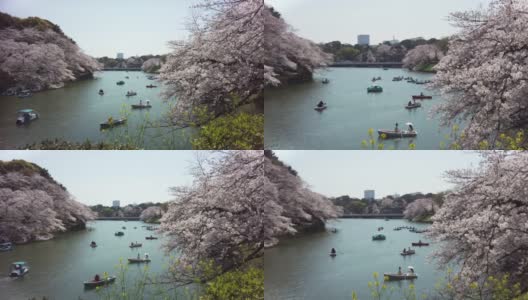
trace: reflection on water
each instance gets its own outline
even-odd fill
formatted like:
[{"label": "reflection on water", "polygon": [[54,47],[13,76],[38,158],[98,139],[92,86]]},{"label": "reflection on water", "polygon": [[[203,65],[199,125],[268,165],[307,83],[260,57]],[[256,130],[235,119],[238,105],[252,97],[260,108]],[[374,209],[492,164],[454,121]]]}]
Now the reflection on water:
[{"label": "reflection on water", "polygon": [[[430,117],[429,112],[435,103],[442,101],[438,96],[436,91],[428,91],[424,85],[411,84],[405,81],[393,82],[391,78],[399,76],[413,77],[422,81],[431,79],[432,75],[412,72],[402,69],[392,69],[386,70],[371,68],[332,68],[315,75],[316,80],[312,82],[265,90],[265,137],[266,147],[274,149],[361,149],[363,140],[368,139],[368,129],[386,129],[393,130],[395,123],[399,123],[400,128],[406,128],[405,123],[412,122],[418,133],[418,137],[383,141],[385,149],[409,149],[410,144],[415,144],[417,149],[439,149],[442,141],[446,141],[445,136],[450,134],[450,129],[440,128],[439,121]],[[410,110],[404,108],[412,96],[422,93],[435,95],[432,100],[421,100],[422,108]],[[371,78],[379,76],[383,79],[374,83],[383,87],[383,93],[367,93],[366,88],[373,84]],[[315,111],[314,107],[320,99],[328,103],[328,108],[322,112]],[[330,78],[330,84],[321,84],[322,77]],[[376,141],[379,134],[374,132]]]}]

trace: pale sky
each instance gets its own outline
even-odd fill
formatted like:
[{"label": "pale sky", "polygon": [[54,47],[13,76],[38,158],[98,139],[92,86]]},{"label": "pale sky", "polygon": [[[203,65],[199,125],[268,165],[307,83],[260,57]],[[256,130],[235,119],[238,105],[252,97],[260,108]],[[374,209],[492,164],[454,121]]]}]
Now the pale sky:
[{"label": "pale sky", "polygon": [[352,197],[362,198],[364,190],[373,189],[378,199],[388,195],[420,192],[424,193],[445,191],[452,186],[444,178],[444,172],[448,170],[477,167],[481,159],[478,153],[471,151],[449,151],[445,150],[433,151],[422,150],[418,151],[279,151],[274,151],[280,159],[295,169],[303,180],[309,184],[315,191],[329,197],[348,195]]},{"label": "pale sky", "polygon": [[264,0],[278,10],[289,24],[293,26],[299,35],[317,42],[328,42],[338,40],[345,43],[356,44],[358,34],[371,34],[371,44],[377,44],[387,40],[392,40],[393,36],[398,40],[417,37],[432,38],[441,38],[457,32],[455,28],[450,25],[446,18],[451,12],[471,10],[488,6],[491,0],[323,0]]},{"label": "pale sky", "polygon": [[169,187],[188,185],[192,183],[192,178],[189,174],[189,168],[196,157],[194,151],[39,151],[27,151],[23,150],[15,151],[4,150],[0,152],[0,160],[7,161],[14,159],[24,159],[47,169],[54,179],[65,186],[78,201],[87,205],[101,204],[110,206],[113,200],[121,200],[121,206],[134,203],[153,202],[164,202],[172,199],[169,191]]},{"label": "pale sky", "polygon": [[18,17],[37,16],[48,20],[60,26],[64,33],[75,41],[87,54],[97,57],[103,56],[116,57],[116,52],[123,52],[126,57],[149,54],[164,54],[170,52],[166,42],[173,40],[180,40],[187,36],[185,25],[192,11],[191,6],[196,4],[197,0],[158,0],[154,1],[140,0],[0,0],[0,11]]}]

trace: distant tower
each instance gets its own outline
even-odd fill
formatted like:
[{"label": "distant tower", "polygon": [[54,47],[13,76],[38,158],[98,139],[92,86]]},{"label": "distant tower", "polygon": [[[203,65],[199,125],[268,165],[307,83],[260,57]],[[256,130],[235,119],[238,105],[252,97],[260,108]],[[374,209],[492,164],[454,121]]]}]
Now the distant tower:
[{"label": "distant tower", "polygon": [[124,53],[117,53],[117,59],[124,59]]},{"label": "distant tower", "polygon": [[364,193],[364,199],[373,200],[375,199],[375,190],[365,190]]},{"label": "distant tower", "polygon": [[357,43],[360,45],[369,45],[370,43],[370,35],[364,34],[357,36]]},{"label": "distant tower", "polygon": [[118,200],[114,200],[112,203],[112,207],[117,208],[121,207],[120,206],[120,201]]}]

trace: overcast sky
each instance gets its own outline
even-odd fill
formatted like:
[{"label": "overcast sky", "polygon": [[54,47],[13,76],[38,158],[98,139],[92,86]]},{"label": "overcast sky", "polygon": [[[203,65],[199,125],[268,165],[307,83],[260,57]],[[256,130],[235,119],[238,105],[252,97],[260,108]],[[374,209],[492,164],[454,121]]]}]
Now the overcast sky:
[{"label": "overcast sky", "polygon": [[455,33],[456,29],[450,25],[446,18],[451,12],[477,9],[482,6],[487,7],[491,0],[340,0],[265,0],[265,2],[275,7],[282,15],[288,23],[294,27],[299,35],[317,42],[327,42],[338,40],[356,45],[358,34],[371,34],[371,44],[377,44],[387,40],[392,40],[393,36],[399,40],[416,37],[433,38],[440,38]]},{"label": "overcast sky", "polygon": [[48,170],[52,177],[65,186],[76,198],[79,202],[89,205],[102,204],[110,206],[113,200],[120,200],[122,206],[133,203],[154,202],[162,202],[172,199],[169,192],[169,187],[187,185],[192,183],[192,178],[189,174],[189,168],[195,157],[195,153],[191,151],[56,151],[6,151],[0,151],[0,160],[23,159],[35,163]]},{"label": "overcast sky", "polygon": [[418,151],[275,151],[279,159],[292,166],[307,183],[316,191],[330,197],[348,195],[362,199],[364,190],[371,189],[376,190],[376,199],[388,195],[421,192],[426,193],[444,191],[452,186],[444,180],[444,172],[448,170],[472,167],[477,167],[481,159],[478,153],[470,151],[431,151],[422,150]]},{"label": "overcast sky", "polygon": [[167,42],[171,40],[178,40],[186,37],[185,24],[191,14],[191,7],[198,0],[158,0],[154,1],[138,0],[0,0],[0,11],[19,17],[35,16],[47,19],[61,27],[65,34],[72,38],[87,54],[97,57],[104,56],[115,57],[117,52],[123,52],[125,57],[148,54],[164,54],[168,52]]}]

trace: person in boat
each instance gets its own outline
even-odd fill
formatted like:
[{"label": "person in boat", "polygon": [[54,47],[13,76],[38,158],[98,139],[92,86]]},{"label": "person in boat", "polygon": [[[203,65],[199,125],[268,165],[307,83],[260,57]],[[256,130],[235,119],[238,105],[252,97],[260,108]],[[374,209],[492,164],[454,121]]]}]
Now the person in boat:
[{"label": "person in boat", "polygon": [[150,104],[150,100],[146,100],[146,105],[149,106]]},{"label": "person in boat", "polygon": [[95,283],[96,282],[100,281],[100,277],[99,274],[96,274],[94,278]]},{"label": "person in boat", "polygon": [[402,275],[402,270],[401,266],[399,266],[398,273],[398,275]]},{"label": "person in boat", "polygon": [[413,103],[410,101],[408,102],[408,106],[412,106]]},{"label": "person in boat", "polygon": [[145,260],[146,258],[148,261],[149,257],[149,256],[146,252],[145,256]]},{"label": "person in boat", "polygon": [[398,129],[399,124],[397,122],[395,125],[395,129],[394,130],[395,132],[399,132],[399,127]]},{"label": "person in boat", "polygon": [[409,124],[408,127],[409,127],[409,131],[412,132],[414,131],[413,125]]},{"label": "person in boat", "polygon": [[140,257],[140,254],[138,253],[137,258],[139,261]]},{"label": "person in boat", "polygon": [[140,98],[139,105],[142,106],[142,100]]},{"label": "person in boat", "polygon": [[422,244],[422,241],[420,239],[418,243],[421,244]]},{"label": "person in boat", "polygon": [[322,107],[324,106],[324,103],[321,99],[320,101],[317,105],[317,107],[321,108]]},{"label": "person in boat", "polygon": [[407,251],[404,247],[403,252],[404,254],[408,252]]},{"label": "person in boat", "polygon": [[421,92],[420,95],[422,98],[424,96],[423,92]]},{"label": "person in boat", "polygon": [[335,248],[332,248],[331,250],[331,254],[334,254],[335,256],[336,252]]}]

